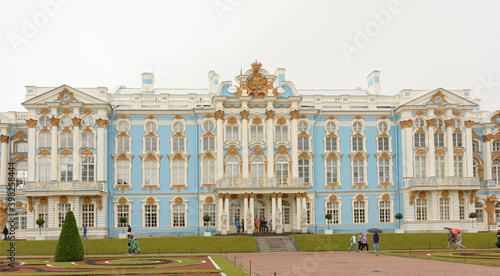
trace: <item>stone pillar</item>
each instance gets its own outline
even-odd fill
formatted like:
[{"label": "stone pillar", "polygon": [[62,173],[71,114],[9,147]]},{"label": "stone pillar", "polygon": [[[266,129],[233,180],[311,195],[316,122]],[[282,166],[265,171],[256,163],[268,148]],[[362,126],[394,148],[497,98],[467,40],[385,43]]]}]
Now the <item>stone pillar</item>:
[{"label": "stone pillar", "polygon": [[[78,196],[72,200],[72,198],[68,198],[68,203],[72,201],[73,201],[72,208],[72,210],[74,214],[77,226],[78,228],[83,227],[82,223],[81,206],[81,201],[82,201],[81,197]],[[96,210],[98,206],[96,203]]]},{"label": "stone pillar", "polygon": [[218,194],[218,213],[217,230],[220,234],[222,231],[222,223],[223,205],[223,194]]},{"label": "stone pillar", "polygon": [[250,215],[251,221],[251,223],[248,228],[247,233],[249,234],[253,234],[254,228],[254,195],[255,197],[254,193],[250,193],[249,195],[250,203],[249,210],[251,217]]},{"label": "stone pillar", "polygon": [[439,212],[438,205],[438,196],[439,191],[433,191],[429,193],[431,195],[427,194],[427,198],[428,216],[428,220],[439,220],[438,210]]},{"label": "stone pillar", "polygon": [[9,136],[7,135],[0,135],[1,147],[1,161],[0,182],[0,186],[7,186],[8,182],[8,168],[9,156],[8,152],[9,152],[8,146]]},{"label": "stone pillar", "polygon": [[[79,151],[81,142],[81,134],[80,127],[81,119],[75,117],[72,119],[74,128],[73,135],[73,179],[74,181],[78,181],[82,179],[81,176],[81,167],[80,165],[81,163]],[[104,165],[100,164],[99,166],[101,167]]]},{"label": "stone pillar", "polygon": [[217,151],[217,179],[215,180],[221,180],[223,177],[223,172],[224,174],[223,167],[224,142],[223,131],[224,133],[223,126],[223,119],[224,113],[221,109],[215,113],[215,117],[217,121],[217,145],[216,149]]},{"label": "stone pillar", "polygon": [[465,176],[468,177],[473,177],[473,143],[472,130],[472,126],[475,122],[470,120],[463,123],[466,125],[465,141],[466,145],[466,167]]},{"label": "stone pillar", "polygon": [[282,194],[278,192],[277,197],[278,198],[277,205],[276,222],[277,223],[272,223],[276,225],[276,233],[280,234],[283,230],[282,211],[283,213],[282,206]]},{"label": "stone pillar", "polygon": [[413,157],[412,130],[412,126],[413,120],[407,120],[405,121],[400,121],[400,125],[402,133],[402,152],[403,178],[411,178],[414,176],[413,171],[413,166],[414,162]]},{"label": "stone pillar", "polygon": [[271,110],[266,111],[267,119],[267,162],[268,160],[267,167],[267,177],[269,178],[273,178],[274,176],[274,168],[273,170],[274,164],[274,124],[273,120],[275,112]]},{"label": "stone pillar", "polygon": [[271,193],[271,217],[272,223],[271,228],[271,232],[275,232],[276,230],[276,193],[272,192],[274,193]]},{"label": "stone pillar", "polygon": [[56,217],[58,213],[58,207],[56,201],[57,200],[58,202],[58,198],[56,197],[48,197],[48,221],[45,227],[48,228],[57,227],[58,225],[56,224],[57,220]]},{"label": "stone pillar", "polygon": [[230,224],[230,220],[231,218],[229,216],[229,198],[230,196],[227,192],[224,196],[224,211],[227,216],[226,225],[226,234],[231,231],[229,229]]},{"label": "stone pillar", "polygon": [[[300,215],[303,217],[300,218],[306,221],[306,225],[304,227],[301,223],[301,229],[302,233],[307,233],[307,193],[302,193],[302,201],[301,206],[302,208],[301,212],[304,212]],[[303,216],[306,216],[305,219]]]},{"label": "stone pillar", "polygon": [[106,181],[105,176],[105,169],[106,165],[104,160],[105,152],[105,129],[108,125],[108,121],[106,120],[99,119],[96,121],[98,125],[97,142],[97,162],[96,166],[97,170],[97,181]]},{"label": "stone pillar", "polygon": [[301,209],[302,211],[301,204],[301,193],[296,193],[295,198],[296,196],[296,230],[298,233],[301,229]]},{"label": "stone pillar", "polygon": [[454,177],[454,158],[453,137],[453,126],[454,120],[450,119],[445,121],[446,126],[447,128],[446,132],[447,140],[447,146],[446,144],[447,150],[446,160],[448,170],[447,175],[449,177]]},{"label": "stone pillar", "polygon": [[58,172],[59,172],[58,167],[58,136],[58,130],[57,130],[59,119],[53,117],[53,118],[50,119],[51,125],[51,176],[51,180],[54,181],[59,181]]},{"label": "stone pillar", "polygon": [[[298,122],[298,118],[299,114],[298,110],[295,110],[290,112],[291,116],[291,136],[292,166],[292,172],[291,174],[293,178],[298,178],[299,173],[298,172]],[[281,209],[281,206],[278,207]]]},{"label": "stone pillar", "polygon": [[243,162],[242,177],[245,178],[249,177],[249,163],[248,156],[249,158],[248,143],[248,116],[249,112],[245,110],[244,110],[240,112],[240,114],[242,118],[242,128],[241,132],[242,138],[241,136],[242,144],[242,158]]},{"label": "stone pillar", "polygon": [[418,195],[416,191],[408,192],[410,191],[406,191],[402,193],[403,197],[403,207],[404,221],[411,222],[415,221],[415,212],[416,208],[415,203],[416,198]]},{"label": "stone pillar", "polygon": [[492,136],[491,138],[490,132],[491,132],[489,127],[488,126],[485,130],[486,135],[483,136],[484,152],[484,172],[485,176],[484,178],[484,182],[487,182],[492,181],[492,159],[491,161],[492,155],[492,146],[491,142]]},{"label": "stone pillar", "polygon": [[[459,198],[458,191],[452,191],[454,192],[450,192],[451,202],[450,201],[451,208],[450,213],[451,211],[450,218],[450,219],[455,220],[460,220],[459,205]],[[467,210],[465,210],[465,215],[466,219],[468,217]]]},{"label": "stone pillar", "polygon": [[435,154],[434,133],[434,126],[436,122],[436,120],[435,119],[431,119],[426,121],[429,129],[428,133],[429,137],[429,159],[428,161],[430,169],[428,175],[428,177],[435,177]]},{"label": "stone pillar", "polygon": [[28,128],[28,181],[33,183],[36,179],[35,173],[36,161],[36,126],[37,120],[30,119],[26,121]]},{"label": "stone pillar", "polygon": [[252,223],[248,223],[248,219],[250,216],[250,212],[248,207],[249,205],[248,199],[249,195],[250,194],[246,193],[244,195],[244,205],[243,216],[240,220],[244,220],[245,231],[251,234],[251,231],[248,230],[251,226]]}]

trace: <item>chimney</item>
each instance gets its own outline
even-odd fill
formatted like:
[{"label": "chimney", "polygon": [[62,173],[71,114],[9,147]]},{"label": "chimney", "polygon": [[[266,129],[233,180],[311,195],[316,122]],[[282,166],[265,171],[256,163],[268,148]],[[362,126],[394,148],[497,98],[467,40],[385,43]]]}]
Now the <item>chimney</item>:
[{"label": "chimney", "polygon": [[146,72],[141,74],[142,80],[142,92],[145,93],[154,93],[154,75],[155,74]]},{"label": "chimney", "polygon": [[370,73],[367,77],[368,86],[367,91],[370,94],[380,95],[381,93],[380,75],[380,71],[374,70],[374,71]]}]

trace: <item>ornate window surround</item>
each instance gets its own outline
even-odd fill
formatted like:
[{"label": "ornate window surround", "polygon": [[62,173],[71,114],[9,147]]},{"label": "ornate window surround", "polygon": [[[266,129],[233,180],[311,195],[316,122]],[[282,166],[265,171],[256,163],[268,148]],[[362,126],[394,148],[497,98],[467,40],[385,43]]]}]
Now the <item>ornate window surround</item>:
[{"label": "ornate window surround", "polygon": [[[342,187],[341,176],[341,164],[342,154],[332,152],[327,154],[326,153],[322,155],[323,159],[324,173],[324,187],[326,188],[335,189],[339,189]],[[330,160],[333,159],[337,160],[337,183],[328,183],[327,180],[327,160]]]},{"label": "ornate window surround", "polygon": [[377,204],[378,218],[380,224],[380,203],[383,201],[389,201],[390,203],[390,207],[391,213],[389,217],[390,217],[390,221],[388,222],[382,222],[385,223],[394,223],[394,210],[395,206],[394,201],[394,197],[387,193],[378,196],[377,199]]},{"label": "ornate window surround", "polygon": [[[118,214],[118,205],[128,205],[129,207],[129,219],[129,220],[131,220],[126,223],[130,225],[132,224],[131,219],[132,221],[133,207],[133,201],[128,198],[122,197],[112,201],[113,203],[114,228],[118,228],[119,219]],[[126,200],[126,202],[119,202],[124,199]]]},{"label": "ornate window surround", "polygon": [[157,227],[155,228],[159,228],[160,226],[161,218],[160,213],[161,215],[161,207],[160,203],[161,201],[153,197],[149,197],[144,200],[141,200],[141,208],[142,220],[141,224],[142,228],[146,228],[145,224],[146,220],[145,213],[145,206],[148,205],[156,205],[157,213],[156,212],[157,218]]},{"label": "ornate window surround", "polygon": [[338,224],[342,224],[342,213],[343,208],[342,199],[336,195],[330,195],[324,199],[324,206],[325,214],[327,214],[327,203],[330,202],[336,202],[338,205]]},{"label": "ornate window surround", "polygon": [[[189,205],[189,201],[181,197],[176,197],[169,201],[170,221],[170,227],[175,228],[187,228],[188,226],[188,221]],[[174,226],[174,220],[173,209],[174,205],[182,205],[185,207],[185,211],[184,216],[185,226]]]}]

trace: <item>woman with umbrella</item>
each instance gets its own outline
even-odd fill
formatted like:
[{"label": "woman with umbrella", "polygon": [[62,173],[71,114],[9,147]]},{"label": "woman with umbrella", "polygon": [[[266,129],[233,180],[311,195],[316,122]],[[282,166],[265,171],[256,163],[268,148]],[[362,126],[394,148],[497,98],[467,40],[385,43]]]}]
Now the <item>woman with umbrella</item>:
[{"label": "woman with umbrella", "polygon": [[140,253],[139,243],[135,237],[135,234],[130,232],[128,232],[128,240],[127,238],[128,246],[129,256],[134,255],[132,254]]}]

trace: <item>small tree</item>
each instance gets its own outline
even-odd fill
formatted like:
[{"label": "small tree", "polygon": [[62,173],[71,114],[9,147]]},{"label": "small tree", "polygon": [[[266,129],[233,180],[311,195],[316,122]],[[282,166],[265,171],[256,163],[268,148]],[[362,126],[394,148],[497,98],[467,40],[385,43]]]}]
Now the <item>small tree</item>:
[{"label": "small tree", "polygon": [[208,223],[211,221],[211,217],[209,215],[205,215],[204,214],[203,219],[206,224],[207,228],[207,233],[208,231]]},{"label": "small tree", "polygon": [[400,219],[404,218],[403,217],[403,214],[399,213],[398,212],[395,216],[395,217],[398,221],[398,230],[400,227]]},{"label": "small tree", "polygon": [[328,228],[329,231],[329,223],[332,218],[332,214],[329,214],[329,213],[325,215],[325,218],[327,222]]},{"label": "small tree", "polygon": [[41,218],[40,218],[36,220],[36,224],[39,226],[40,232],[40,237],[41,235],[41,229],[43,225],[45,222],[45,220]]},{"label": "small tree", "polygon": [[474,219],[477,218],[477,213],[473,212],[472,211],[469,215],[469,218],[473,219],[472,220],[471,225],[472,223],[472,228],[474,228],[473,225]]},{"label": "small tree", "polygon": [[80,261],[84,260],[84,250],[82,241],[80,237],[79,232],[74,215],[72,211],[67,211],[65,218],[59,238],[54,258],[54,262],[67,262]]},{"label": "small tree", "polygon": [[[120,223],[124,225],[126,224],[128,220],[127,219],[126,217],[120,217],[119,220]],[[123,228],[123,234],[124,232],[124,226]]]}]

